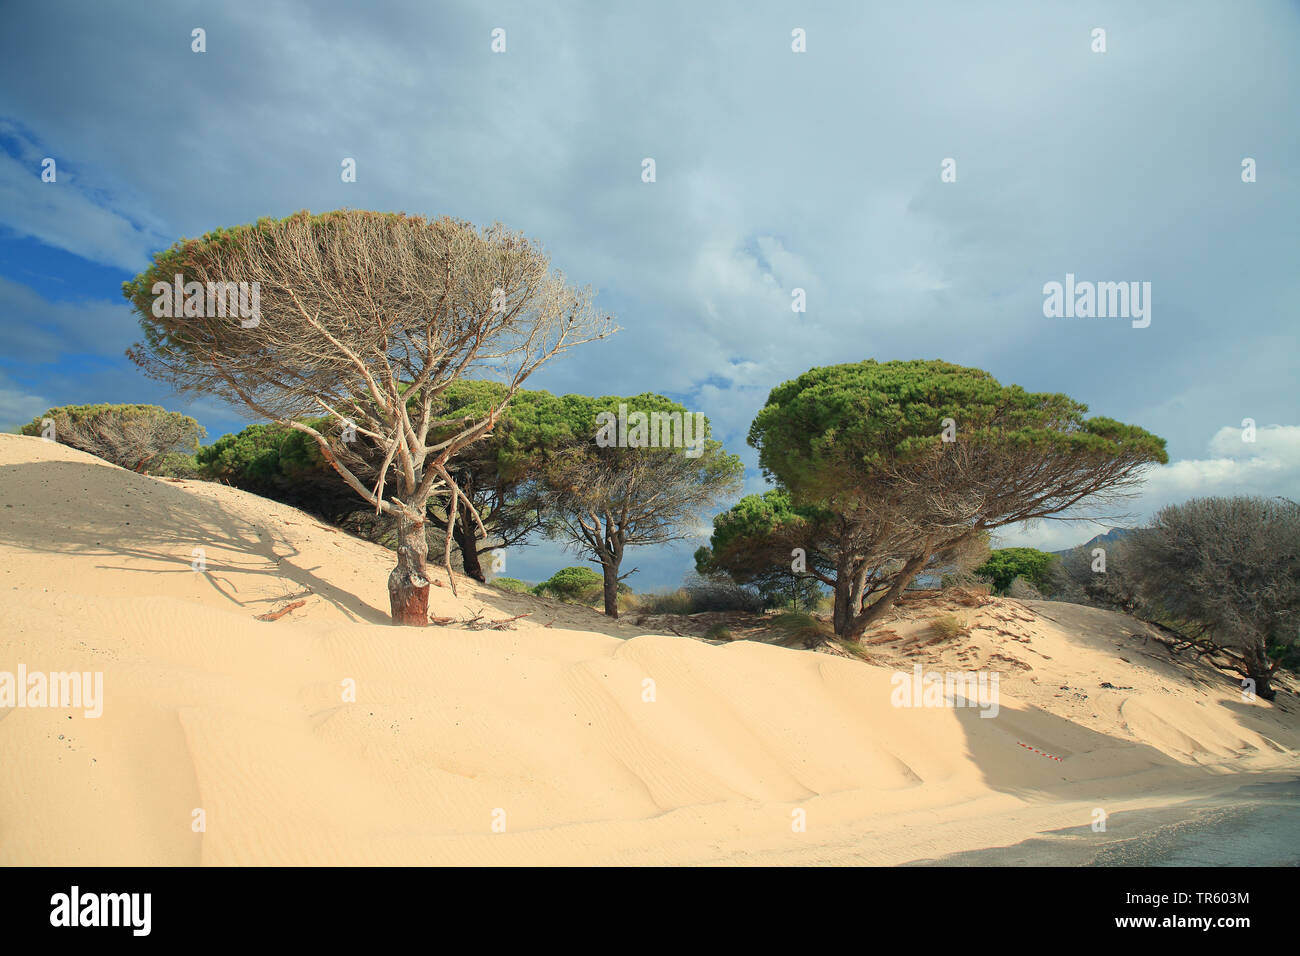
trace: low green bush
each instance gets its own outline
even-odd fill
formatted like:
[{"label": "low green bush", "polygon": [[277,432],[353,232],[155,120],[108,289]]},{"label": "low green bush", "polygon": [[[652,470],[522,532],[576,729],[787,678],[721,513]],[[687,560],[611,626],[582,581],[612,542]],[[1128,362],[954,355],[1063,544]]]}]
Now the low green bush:
[{"label": "low green bush", "polygon": [[539,596],[549,596],[568,603],[590,604],[597,600],[603,600],[603,576],[585,566],[575,566],[560,569],[552,577],[533,588],[533,593]]},{"label": "low green bush", "polygon": [[489,583],[494,586],[505,591],[526,593],[532,591],[532,585],[519,579],[504,576],[491,579]]}]

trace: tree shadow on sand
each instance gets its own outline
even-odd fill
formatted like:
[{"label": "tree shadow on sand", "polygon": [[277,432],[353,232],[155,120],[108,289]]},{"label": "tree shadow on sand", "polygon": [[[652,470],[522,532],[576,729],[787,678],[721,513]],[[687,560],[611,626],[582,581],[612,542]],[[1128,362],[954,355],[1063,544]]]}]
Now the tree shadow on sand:
[{"label": "tree shadow on sand", "polygon": [[1122,778],[1142,771],[1188,767],[1157,748],[1141,742],[1096,731],[1032,704],[1018,710],[1002,707],[995,718],[983,718],[976,707],[958,707],[953,710],[965,734],[968,755],[979,768],[988,787],[1028,799],[1047,796],[1065,799],[1102,799],[1113,787],[1106,775],[1099,774],[1094,758],[1080,768],[1081,759],[1109,752],[1122,753],[1126,769]]},{"label": "tree shadow on sand", "polygon": [[[1170,807],[1201,799],[1197,778],[1208,784],[1223,783],[1224,755],[1201,754],[1209,759],[1204,766],[1179,760],[1156,747],[1130,737],[1100,732],[1032,704],[1019,709],[1001,708],[996,717],[983,718],[975,706],[956,707],[953,711],[965,735],[968,756],[976,764],[989,788],[1034,802],[1041,800],[1093,801],[1109,815],[1109,804],[1130,797],[1143,788],[1142,777],[1150,780],[1148,795],[1162,793],[1169,797]],[[1286,731],[1256,705],[1226,701],[1219,703],[1234,714],[1240,726],[1260,736],[1278,755],[1285,755],[1289,749],[1271,739]],[[1230,682],[1224,676],[1203,666],[1189,665],[1200,683]],[[1162,783],[1157,781],[1168,771],[1179,771],[1177,777]],[[1245,752],[1256,750],[1255,746],[1243,743]],[[1194,784],[1189,789],[1174,780]],[[1092,821],[1080,820],[1080,827]]]},{"label": "tree shadow on sand", "polygon": [[[147,574],[199,574],[225,599],[242,608],[259,608],[310,593],[333,605],[351,620],[379,624],[390,624],[390,615],[317,575],[321,567],[300,564],[301,554],[271,525],[259,527],[217,500],[199,497],[167,481],[115,470],[109,485],[103,465],[65,461],[0,465],[0,498],[12,507],[0,508],[0,542],[37,552],[99,556],[108,559],[97,567]],[[298,593],[242,598],[230,578],[232,574],[266,576],[268,584],[280,578],[296,584]],[[116,556],[163,564],[159,569],[111,563]],[[205,571],[193,569],[194,548],[205,549]],[[217,559],[210,552],[229,551],[248,560]],[[56,490],[81,493],[62,497]]]}]

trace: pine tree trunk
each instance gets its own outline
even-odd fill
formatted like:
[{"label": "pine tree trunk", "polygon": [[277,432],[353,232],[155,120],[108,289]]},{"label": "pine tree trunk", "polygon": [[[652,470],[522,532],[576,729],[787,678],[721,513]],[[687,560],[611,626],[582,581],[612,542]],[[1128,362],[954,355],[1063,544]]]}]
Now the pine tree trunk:
[{"label": "pine tree trunk", "polygon": [[393,625],[428,626],[429,583],[426,562],[428,548],[424,520],[404,513],[398,518],[398,532],[397,565],[390,574],[388,584]]},{"label": "pine tree trunk", "polygon": [[834,633],[838,636],[844,636],[852,621],[852,614],[853,610],[850,606],[851,591],[853,586],[853,581],[848,562],[840,559],[837,563],[834,592],[833,617],[832,625]]},{"label": "pine tree trunk", "polygon": [[618,610],[618,571],[617,567],[602,563],[603,579],[603,590],[605,614],[613,618],[617,619],[619,615]]},{"label": "pine tree trunk", "polygon": [[1261,699],[1271,701],[1275,699],[1276,692],[1271,685],[1271,678],[1273,670],[1268,661],[1266,654],[1256,647],[1248,648],[1244,656],[1248,674],[1255,682],[1254,694]]},{"label": "pine tree trunk", "polygon": [[891,587],[880,598],[855,617],[848,625],[842,635],[847,641],[858,642],[867,628],[893,606],[897,599],[925,565],[927,558],[922,556],[907,560]]},{"label": "pine tree trunk", "polygon": [[849,592],[851,588],[851,582],[842,576],[837,576],[835,584],[833,610],[833,619],[832,624],[834,632],[837,636],[842,636],[848,628],[851,616],[849,612]]},{"label": "pine tree trunk", "polygon": [[461,555],[463,568],[466,575],[475,580],[486,583],[486,576],[482,569],[477,548],[476,526],[467,508],[462,507],[453,530],[453,537]]}]

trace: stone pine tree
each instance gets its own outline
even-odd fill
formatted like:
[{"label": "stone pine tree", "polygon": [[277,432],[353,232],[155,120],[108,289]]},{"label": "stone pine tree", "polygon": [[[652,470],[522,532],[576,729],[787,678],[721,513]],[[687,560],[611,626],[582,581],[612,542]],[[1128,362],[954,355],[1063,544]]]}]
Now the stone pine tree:
[{"label": "stone pine tree", "polygon": [[[305,212],[183,240],[155,256],[152,266],[123,287],[138,314],[145,338],[127,353],[146,373],[183,391],[216,395],[311,436],[342,479],[377,512],[392,514],[398,523],[397,563],[388,582],[393,623],[420,626],[428,624],[427,505],[435,492],[449,496],[446,565],[462,494],[450,467],[460,451],[490,432],[515,392],[540,365],[569,348],[613,332],[610,320],[593,309],[590,290],[571,288],[536,243],[499,225],[480,229],[464,221],[345,210],[314,216]],[[441,393],[466,374],[494,378],[506,385],[501,401],[446,435],[436,414]],[[351,469],[350,441],[358,435],[383,450],[373,483],[364,481]],[[319,430],[304,419],[324,416],[331,429]],[[235,288],[241,309],[231,316]]]},{"label": "stone pine tree", "polygon": [[706,512],[720,500],[739,489],[744,468],[739,458],[724,451],[720,443],[710,438],[707,419],[660,395],[645,394],[629,398],[562,396],[558,414],[572,440],[558,447],[543,471],[541,499],[552,536],[564,541],[601,567],[605,614],[618,618],[618,584],[636,570],[621,572],[627,548],[686,539],[696,534]]},{"label": "stone pine tree", "polygon": [[809,549],[808,571],[822,574],[834,589],[834,630],[839,637],[856,640],[891,607],[908,584],[927,568],[941,567],[972,541],[1004,525],[1063,516],[1082,517],[1082,511],[1129,494],[1149,466],[1168,461],[1163,440],[1137,427],[1101,417],[1086,418],[1087,406],[1058,393],[1030,393],[1017,386],[1003,386],[987,372],[942,361],[869,361],[815,369],[774,389],[752,425],[749,438],[767,475],[790,494],[789,512],[760,516],[778,532],[781,553],[797,545]]},{"label": "stone pine tree", "polygon": [[[454,463],[453,474],[461,490],[459,506],[463,512],[454,523],[455,541],[466,575],[485,582],[488,570],[500,571],[496,557],[528,543],[529,539],[546,525],[539,478],[553,452],[573,440],[564,411],[566,398],[538,390],[520,389],[488,435],[465,450]],[[441,397],[441,417],[450,422],[473,421],[500,404],[506,387],[497,381],[465,380],[454,383]],[[431,515],[445,526],[450,496],[441,494],[430,501]],[[481,524],[473,520],[471,508],[481,517]],[[478,534],[480,527],[486,529],[486,536]]]}]

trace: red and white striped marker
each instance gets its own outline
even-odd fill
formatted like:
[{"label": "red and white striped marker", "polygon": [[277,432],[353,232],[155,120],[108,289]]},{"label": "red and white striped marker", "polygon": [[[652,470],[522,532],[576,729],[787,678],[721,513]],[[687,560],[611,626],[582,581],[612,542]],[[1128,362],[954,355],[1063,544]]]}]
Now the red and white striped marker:
[{"label": "red and white striped marker", "polygon": [[1018,744],[1023,747],[1048,758],[1059,762],[1063,761],[1063,758],[1052,755],[1037,749],[1022,742],[1018,742]]}]

